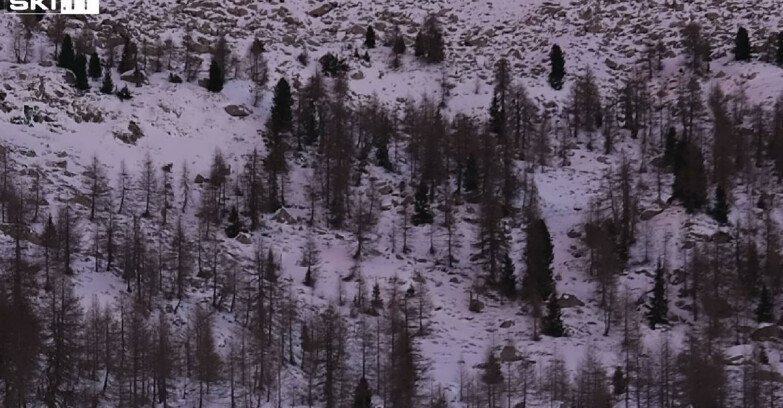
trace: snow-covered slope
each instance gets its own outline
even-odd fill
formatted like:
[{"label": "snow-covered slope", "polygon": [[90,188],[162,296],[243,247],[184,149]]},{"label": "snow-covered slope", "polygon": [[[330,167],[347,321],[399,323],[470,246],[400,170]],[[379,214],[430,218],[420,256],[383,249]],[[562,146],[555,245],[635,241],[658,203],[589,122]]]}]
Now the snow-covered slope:
[{"label": "snow-covered slope", "polygon": [[[758,43],[779,26],[776,0],[758,0],[751,8],[746,1],[693,1],[669,7],[668,1],[632,1],[384,0],[343,1],[324,15],[312,12],[327,3],[291,0],[282,3],[247,0],[226,1],[104,0],[100,16],[71,21],[70,32],[91,26],[100,44],[114,33],[130,32],[137,43],[172,38],[178,44],[188,30],[198,39],[205,57],[217,34],[226,34],[235,56],[243,58],[253,37],[266,42],[272,83],[282,76],[303,82],[316,70],[317,58],[329,51],[350,58],[350,90],[361,98],[376,95],[384,103],[401,107],[404,98],[441,97],[443,77],[448,83],[447,112],[484,115],[490,103],[493,65],[503,55],[511,61],[515,81],[525,85],[540,104],[555,112],[568,95],[568,89],[554,93],[546,83],[550,45],[559,44],[565,51],[569,75],[592,68],[606,96],[612,94],[626,75],[644,67],[643,56],[649,42],[662,42],[666,51],[663,70],[651,79],[662,100],[672,100],[683,72],[679,32],[684,22],[699,21],[715,46],[711,73],[705,83],[721,83],[728,92],[743,87],[752,102],[769,103],[783,91],[783,69],[759,62],[740,64],[730,61],[735,27],[746,26]],[[143,88],[131,88],[135,98],[126,102],[93,91],[79,96],[66,82],[60,69],[37,62],[50,59],[51,45],[40,32],[35,38],[36,58],[29,64],[14,63],[10,35],[4,36],[0,67],[6,97],[0,117],[0,138],[21,170],[41,169],[48,203],[44,212],[54,212],[63,202],[79,202],[85,169],[95,155],[105,164],[114,185],[122,160],[135,175],[148,152],[159,167],[172,162],[176,181],[185,162],[193,175],[206,175],[213,152],[219,148],[238,175],[243,156],[255,148],[266,151],[260,134],[272,103],[270,91],[246,118],[229,116],[223,108],[230,105],[253,106],[253,86],[245,79],[230,80],[221,94],[209,93],[195,83],[169,84],[166,73],[152,74]],[[435,232],[435,254],[430,254],[429,228],[411,228],[411,253],[405,254],[391,242],[401,199],[396,192],[381,196],[381,216],[361,268],[364,280],[388,288],[396,276],[403,291],[413,284],[416,272],[424,277],[433,303],[430,334],[416,340],[430,365],[426,387],[443,386],[456,403],[462,366],[471,369],[485,360],[487,350],[511,344],[543,365],[555,354],[564,357],[569,368],[575,368],[589,347],[596,349],[607,367],[615,366],[620,334],[605,335],[593,281],[587,276],[583,241],[572,232],[581,230],[589,204],[607,184],[607,173],[615,169],[624,155],[637,165],[640,147],[637,140],[626,139],[617,144],[617,154],[605,157],[578,144],[571,152],[571,165],[540,168],[532,175],[540,191],[543,218],[547,220],[555,247],[555,271],[559,293],[578,297],[585,304],[563,310],[570,337],[531,342],[532,321],[518,302],[505,302],[491,293],[479,297],[487,306],[480,314],[468,312],[468,300],[480,267],[469,261],[474,252],[478,207],[469,204],[459,207],[458,266],[448,271],[441,263],[445,249],[443,232]],[[297,264],[308,235],[305,191],[313,170],[300,157],[290,173],[290,213],[298,220],[290,225],[267,218],[262,232],[252,235],[250,244],[225,239],[222,249],[242,268],[251,268],[256,247],[272,248],[281,256],[283,279],[290,283],[304,315],[313,314],[336,299],[338,285],[344,284],[347,300],[356,292],[355,283],[341,283],[353,265],[354,240],[349,232],[315,228],[315,239],[321,251],[320,279],[314,290],[301,285],[306,270]],[[682,246],[694,236],[712,236],[720,227],[705,215],[688,216],[681,207],[656,203],[655,173],[643,174],[644,187],[639,189],[642,210],[662,211],[638,227],[650,231],[633,249],[632,260],[618,283],[636,301],[650,289],[655,260],[664,253],[670,269],[682,267]],[[371,63],[350,57],[363,40],[365,27],[372,23],[383,43],[398,25],[411,41],[423,17],[436,12],[446,31],[447,63],[428,66],[406,54],[401,70],[390,69],[390,48],[382,46],[370,51]],[[88,250],[83,250],[75,280],[86,305],[95,294],[104,302],[123,296],[122,278],[103,272],[94,272]],[[218,343],[225,346],[237,327],[232,314],[217,311]],[[518,224],[508,226],[517,270],[523,270],[524,233]],[[35,106],[47,119],[30,127],[11,123],[12,118],[22,116],[23,105]],[[196,284],[179,316],[184,320],[193,304],[209,301],[209,289]],[[395,186],[406,177],[376,168],[369,170],[377,185]],[[115,135],[126,132],[133,121],[144,135],[134,144],[123,143]],[[682,323],[669,330],[676,347],[681,341],[688,324]],[[90,248],[94,227],[83,217],[84,248]],[[755,203],[744,203],[740,195],[734,217],[746,216]],[[644,327],[646,343],[655,348],[661,334]],[[301,66],[295,58],[306,47],[312,57],[309,66]],[[3,31],[10,34],[15,19],[5,14],[0,21]],[[191,235],[196,233],[195,213],[184,213]],[[672,314],[687,323],[689,313],[673,305]],[[286,372],[295,388],[301,379],[295,367]],[[225,406],[224,395],[212,395],[212,406]],[[151,231],[149,241],[169,238]],[[656,259],[643,260],[646,246]],[[0,236],[4,247],[10,247],[11,238]],[[101,119],[85,121],[88,111]],[[357,363],[358,351],[352,348],[352,362]],[[349,327],[354,331],[357,320],[351,317]],[[773,351],[769,361],[780,361]]]}]

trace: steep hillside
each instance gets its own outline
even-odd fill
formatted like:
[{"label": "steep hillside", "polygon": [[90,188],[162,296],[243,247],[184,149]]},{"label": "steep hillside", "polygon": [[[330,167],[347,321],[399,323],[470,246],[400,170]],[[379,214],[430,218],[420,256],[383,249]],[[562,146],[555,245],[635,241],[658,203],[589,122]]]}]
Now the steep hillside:
[{"label": "steep hillside", "polygon": [[[768,212],[756,207],[762,192],[773,198],[780,192],[771,165],[750,170],[755,179],[736,178],[730,224],[720,225],[704,211],[690,215],[672,196],[673,175],[658,171],[665,127],[680,125],[672,110],[686,75],[680,31],[686,22],[697,21],[712,44],[711,70],[699,80],[705,92],[718,83],[728,95],[743,89],[749,106],[760,103],[769,108],[783,91],[783,69],[766,62],[735,63],[731,54],[737,26],[747,27],[757,48],[781,26],[775,0],[739,1],[583,1],[427,0],[319,2],[296,0],[282,2],[157,0],[147,1],[103,0],[101,15],[69,20],[67,33],[94,32],[96,48],[105,56],[109,44],[128,34],[138,45],[171,39],[179,51],[172,71],[180,74],[183,36],[192,34],[203,63],[198,78],[206,78],[210,49],[219,35],[226,35],[233,56],[243,62],[254,37],[264,41],[270,79],[258,104],[254,107],[254,86],[239,67],[220,93],[210,93],[196,82],[170,83],[168,70],[158,73],[147,71],[144,86],[136,87],[112,70],[116,85],[128,85],[134,97],[127,102],[98,92],[99,80],[87,94],[75,91],[64,70],[51,64],[53,46],[44,33],[52,18],[45,18],[33,34],[29,63],[16,62],[12,34],[18,30],[16,16],[3,14],[0,67],[4,97],[0,105],[0,142],[14,171],[3,171],[20,189],[32,194],[34,176],[40,174],[43,198],[38,218],[25,221],[35,233],[26,236],[23,253],[32,265],[39,263],[46,216],[72,205],[81,234],[72,279],[85,309],[94,301],[113,307],[135,299],[119,265],[107,272],[105,254],[96,257],[95,242],[105,240],[106,211],[95,223],[89,220],[88,170],[94,156],[100,160],[114,190],[109,208],[116,208],[122,162],[134,180],[127,197],[129,210],[115,216],[123,237],[144,208],[145,194],[138,182],[147,154],[157,171],[170,164],[174,196],[167,226],[161,226],[159,212],[138,221],[151,257],[173,242],[175,220],[181,218],[192,243],[203,232],[197,207],[208,182],[197,183],[198,176],[208,177],[214,153],[220,150],[231,170],[226,202],[241,207],[245,196],[233,192],[243,183],[245,159],[255,148],[262,157],[270,151],[264,136],[272,102],[272,88],[280,77],[301,85],[318,69],[318,58],[329,52],[348,59],[351,107],[375,98],[401,116],[407,101],[429,97],[440,102],[448,120],[463,112],[486,121],[493,94],[494,66],[504,56],[511,64],[513,81],[526,87],[532,99],[553,122],[547,135],[551,148],[546,165],[516,160],[515,173],[538,188],[539,207],[554,244],[554,275],[568,337],[532,340],[535,320],[527,303],[507,299],[482,284],[486,271],[476,256],[482,216],[480,200],[461,201],[455,210],[454,267],[447,266],[447,236],[440,198],[433,203],[436,220],[432,227],[407,225],[414,188],[401,192],[400,183],[416,184],[406,148],[411,139],[403,132],[394,145],[395,172],[373,164],[358,168],[350,193],[356,207],[377,198],[377,223],[368,234],[362,258],[355,259],[357,240],[355,227],[329,228],[325,211],[318,209],[312,228],[309,190],[318,176],[316,149],[289,152],[285,209],[263,216],[261,228],[228,240],[222,222],[205,252],[206,263],[220,270],[222,291],[234,281],[234,294],[251,289],[259,255],[271,250],[280,266],[280,303],[293,302],[288,333],[282,313],[274,328],[288,338],[294,362],[303,360],[302,323],[313,321],[331,304],[346,318],[347,373],[351,395],[363,368],[361,335],[365,324],[385,338],[386,312],[379,317],[356,312],[351,300],[377,283],[386,303],[394,287],[402,294],[412,288],[411,303],[428,296],[428,332],[414,338],[427,369],[418,389],[425,400],[442,386],[450,406],[489,406],[460,400],[469,382],[479,388],[487,353],[504,350],[503,373],[528,364],[544,384],[553,358],[562,358],[569,373],[576,373],[587,354],[594,353],[610,375],[623,364],[623,333],[633,319],[654,368],[663,349],[682,350],[690,333],[700,333],[706,322],[694,319],[692,299],[686,294],[693,247],[729,254],[744,234],[769,247],[763,226],[781,219],[779,199]],[[589,69],[595,73],[604,101],[617,101],[623,81],[637,72],[647,74],[648,58],[662,60],[648,82],[656,108],[638,140],[621,130],[611,154],[589,148],[587,135],[568,139],[566,105],[575,77]],[[596,277],[589,273],[591,257],[584,231],[594,204],[614,210],[619,193],[616,174],[625,162],[631,164],[639,218],[627,265],[616,275],[616,308],[635,313],[614,313],[608,334]],[[213,314],[218,352],[227,362],[231,344],[245,339],[247,321],[227,298],[213,308],[216,280],[192,273],[183,300],[161,295],[145,313],[169,317],[178,342],[191,336],[195,306],[202,305]],[[726,333],[715,342],[723,353],[730,378],[739,384],[745,366],[764,349],[769,361],[761,369],[778,388],[783,357],[776,346],[781,334],[757,335],[753,305],[722,318]],[[446,62],[429,66],[407,52],[399,69],[391,68],[391,49],[385,45],[369,50],[370,62],[352,57],[355,49],[361,50],[367,25],[373,26],[384,44],[399,26],[410,47],[423,19],[432,12],[438,16],[445,32]],[[283,372],[251,404],[306,406],[307,368],[279,356],[267,363]],[[658,263],[668,269],[670,325],[652,330],[644,317]],[[502,220],[518,282],[525,273],[525,220],[520,215]],[[189,407],[199,403],[198,381],[189,378],[179,369],[167,406]],[[549,51],[557,43],[566,52],[566,88],[556,92],[548,85]],[[217,382],[203,406],[225,407],[232,400],[226,363]],[[303,285],[307,269],[300,262],[309,240],[321,251],[315,288]],[[14,239],[9,226],[0,234],[8,280],[12,274]],[[530,393],[528,406],[551,406],[552,391],[543,386]],[[44,312],[49,294],[38,287],[43,279],[38,265],[31,298]],[[193,192],[185,211],[180,184],[184,165],[189,168]],[[712,122],[707,110],[698,120],[706,148],[712,135]],[[521,374],[514,374],[514,393],[501,404],[521,402]],[[24,124],[24,106],[37,109],[32,126]],[[100,406],[116,406],[111,392],[98,398]],[[530,196],[520,193],[514,207],[523,208]],[[484,308],[479,313],[469,310],[474,296]],[[311,57],[305,66],[296,59],[305,49]],[[733,387],[729,406],[741,406]],[[97,378],[77,380],[98,389]],[[405,231],[409,251],[402,251],[403,227]],[[391,346],[376,339],[379,352]],[[386,402],[375,392],[375,405]]]}]

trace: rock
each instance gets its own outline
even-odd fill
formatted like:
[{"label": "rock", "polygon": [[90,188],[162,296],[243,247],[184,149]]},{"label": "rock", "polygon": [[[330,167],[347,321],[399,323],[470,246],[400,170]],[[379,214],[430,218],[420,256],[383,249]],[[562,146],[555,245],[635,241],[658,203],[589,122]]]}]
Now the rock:
[{"label": "rock", "polygon": [[363,27],[359,25],[355,25],[349,29],[347,33],[354,35],[365,35],[367,30]]},{"label": "rock", "polygon": [[[132,72],[121,76],[120,79],[123,81],[135,84],[137,83],[137,79],[136,77],[134,72]],[[138,82],[141,84],[147,84],[147,78],[145,74],[139,70],[138,74],[141,78],[138,78]]]},{"label": "rock", "polygon": [[580,230],[576,229],[571,229],[567,232],[567,236],[570,238],[575,239],[581,237],[582,233]]},{"label": "rock", "polygon": [[448,281],[451,283],[455,284],[459,284],[460,282],[458,278],[457,277],[453,277]]},{"label": "rock", "polygon": [[723,231],[717,231],[710,239],[710,241],[719,244],[724,244],[728,243],[732,241],[732,236],[729,234]]},{"label": "rock", "polygon": [[326,3],[315,9],[311,10],[308,14],[313,17],[319,18],[327,14],[333,10],[338,5],[335,3]]},{"label": "rock", "polygon": [[378,193],[382,195],[388,195],[392,193],[393,191],[393,187],[387,184],[378,188]]},{"label": "rock", "polygon": [[198,174],[197,175],[195,178],[194,183],[199,184],[201,184],[205,182],[206,180],[202,175]]},{"label": "rock", "polygon": [[500,328],[508,328],[514,326],[514,322],[509,320],[510,321],[505,321],[500,324]]},{"label": "rock", "polygon": [[64,79],[66,83],[70,85],[74,85],[75,83],[75,76],[73,72],[69,70],[67,70],[64,75]]},{"label": "rock", "polygon": [[640,220],[643,221],[647,221],[660,214],[664,211],[661,209],[655,210],[657,209],[648,209],[643,211],[640,215]]},{"label": "rock", "polygon": [[351,79],[357,80],[361,80],[365,78],[364,74],[361,70],[357,71],[351,75]]},{"label": "rock", "polygon": [[484,303],[479,300],[474,298],[470,300],[469,309],[470,311],[475,313],[479,313],[483,310],[485,306]]},{"label": "rock", "polygon": [[613,70],[615,70],[619,68],[619,64],[612,60],[608,58],[604,61],[607,67]]},{"label": "rock", "polygon": [[773,324],[758,329],[752,332],[750,335],[751,340],[756,341],[763,341],[776,340],[783,339],[783,330],[777,325]]},{"label": "rock", "polygon": [[580,307],[585,305],[580,299],[573,295],[564,293],[558,300],[558,303],[561,308],[567,308]]},{"label": "rock", "polygon": [[0,101],[4,101],[7,96],[7,93],[3,91],[0,91]]},{"label": "rock", "polygon": [[284,208],[280,208],[272,217],[273,220],[280,223],[288,224],[292,224],[296,221],[294,217]]},{"label": "rock", "polygon": [[243,105],[229,105],[224,108],[227,114],[233,117],[238,117],[243,118],[251,114],[252,114],[252,110]]},{"label": "rock", "polygon": [[139,125],[134,121],[130,121],[126,132],[122,131],[115,131],[114,133],[116,138],[127,144],[135,145],[138,140],[145,136]]},{"label": "rock", "polygon": [[500,360],[504,362],[513,362],[518,361],[522,359],[515,347],[512,345],[507,345],[503,347],[503,348],[500,354]]},{"label": "rock", "polygon": [[240,233],[236,238],[237,241],[243,244],[247,245],[252,243],[252,240],[249,234],[244,233]]}]

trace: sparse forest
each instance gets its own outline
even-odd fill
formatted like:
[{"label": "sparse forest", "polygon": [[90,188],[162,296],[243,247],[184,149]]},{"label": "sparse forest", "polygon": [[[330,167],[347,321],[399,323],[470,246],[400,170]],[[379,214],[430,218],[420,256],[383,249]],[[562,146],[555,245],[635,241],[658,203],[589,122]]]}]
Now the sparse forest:
[{"label": "sparse forest", "polygon": [[[574,64],[580,51],[563,42],[542,45],[535,91],[513,58],[500,56],[490,64],[489,101],[479,114],[449,106],[455,43],[448,18],[430,13],[406,32],[374,24],[362,27],[356,49],[318,53],[312,62],[307,50],[285,62],[307,66],[306,77],[279,69],[267,38],[255,37],[244,50],[230,33],[219,31],[205,44],[189,31],[180,41],[124,33],[98,45],[90,28],[74,29],[58,16],[36,21],[21,17],[12,60],[28,65],[27,41],[40,40],[47,69],[67,78],[52,94],[134,109],[153,85],[211,100],[242,93],[250,106],[228,105],[229,127],[252,121],[256,133],[241,135],[242,153],[218,148],[208,154],[167,156],[158,149],[140,147],[148,137],[179,137],[177,126],[143,125],[135,114],[107,139],[137,153],[121,157],[97,153],[79,164],[71,151],[58,152],[52,165],[64,171],[55,175],[30,164],[36,153],[0,138],[0,407],[317,407],[466,408],[555,407],[774,407],[783,404],[779,343],[783,285],[779,194],[783,171],[783,94],[762,103],[740,87],[707,80],[720,48],[730,67],[758,64],[779,71],[783,53],[783,34],[773,35],[766,48],[743,26],[724,44],[715,42],[696,21],[681,24],[672,51],[653,45],[633,67],[608,75]],[[381,75],[398,75],[406,69],[441,70],[437,90],[391,102],[380,94],[360,95],[351,86],[376,64],[385,66]],[[660,55],[676,50],[678,72],[670,95],[660,86]],[[47,124],[24,105],[25,116],[12,125],[32,135]],[[188,106],[170,108],[158,100],[159,114],[178,118]],[[103,128],[85,114],[74,120],[88,132]],[[469,353],[443,345],[449,336],[473,347]],[[479,324],[481,339],[458,332],[462,325]],[[212,121],[224,112],[203,111]]]}]

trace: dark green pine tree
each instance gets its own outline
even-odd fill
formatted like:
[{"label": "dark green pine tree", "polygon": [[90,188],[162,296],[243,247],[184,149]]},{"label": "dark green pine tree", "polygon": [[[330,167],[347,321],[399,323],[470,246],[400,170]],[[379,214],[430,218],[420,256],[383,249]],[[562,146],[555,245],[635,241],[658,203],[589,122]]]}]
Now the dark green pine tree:
[{"label": "dark green pine tree", "polygon": [[776,54],[775,61],[778,66],[783,67],[783,32],[779,32],[777,35],[776,46]]},{"label": "dark green pine tree", "polygon": [[74,63],[74,58],[75,58],[72,40],[69,34],[66,34],[63,38],[60,53],[58,57],[58,66],[64,68],[69,69],[73,69]]},{"label": "dark green pine tree", "polygon": [[503,265],[501,280],[500,285],[502,294],[510,299],[516,298],[517,290],[517,285],[514,265],[509,255],[505,254],[504,258]]},{"label": "dark green pine tree", "polygon": [[375,31],[372,26],[369,26],[366,32],[365,41],[364,43],[365,47],[370,48],[370,49],[375,48],[376,44],[376,35]]},{"label": "dark green pine tree", "polygon": [[505,121],[505,112],[502,111],[499,105],[499,100],[496,94],[492,99],[489,112],[490,118],[490,123],[489,123],[491,131],[497,134],[502,134]]},{"label": "dark green pine tree", "polygon": [[730,211],[730,205],[729,205],[725,190],[722,187],[718,186],[715,193],[715,202],[712,211],[712,217],[721,224],[724,224],[728,222],[728,215]]},{"label": "dark green pine tree", "polygon": [[372,408],[372,394],[365,376],[362,376],[359,381],[356,388],[354,397],[353,408]]},{"label": "dark green pine tree", "polygon": [[376,281],[375,283],[372,290],[372,296],[371,305],[374,310],[377,311],[383,308],[383,300],[381,296],[379,284]]},{"label": "dark green pine tree", "polygon": [[209,75],[207,83],[207,88],[209,91],[217,93],[222,91],[225,80],[223,71],[218,62],[215,58],[213,58],[210,65],[209,71]]},{"label": "dark green pine tree", "polygon": [[665,140],[663,160],[663,164],[667,166],[673,165],[674,163],[677,150],[677,137],[675,127],[670,127],[665,136]]},{"label": "dark green pine tree", "polygon": [[554,290],[554,281],[553,277],[552,264],[554,257],[552,240],[546,224],[544,220],[539,218],[528,225],[527,230],[527,244],[524,252],[526,265],[526,272],[522,280],[522,294],[525,299],[543,301],[549,298]]},{"label": "dark green pine tree", "polygon": [[392,48],[392,50],[395,55],[399,55],[404,54],[406,50],[406,46],[404,38],[401,34],[399,34],[395,36]]},{"label": "dark green pine tree", "polygon": [[762,288],[758,306],[755,311],[756,315],[757,322],[762,323],[769,323],[774,320],[773,309],[773,303],[766,285],[765,284]]},{"label": "dark green pine tree", "polygon": [[479,178],[478,165],[475,156],[471,153],[468,157],[466,161],[464,173],[464,180],[463,185],[466,192],[474,192],[478,190],[479,186]]},{"label": "dark green pine tree", "polygon": [[118,65],[118,72],[122,74],[123,73],[130,71],[136,68],[137,46],[128,38],[126,38],[120,62]]},{"label": "dark green pine tree", "polygon": [[281,78],[275,86],[269,123],[269,130],[276,135],[286,132],[290,132],[292,128],[292,112],[291,108],[293,103],[290,86],[285,78]]},{"label": "dark green pine tree", "polygon": [[87,58],[82,53],[76,56],[73,65],[73,71],[75,78],[75,84],[76,88],[83,91],[89,89],[89,82],[87,72]]},{"label": "dark green pine tree", "polygon": [[229,238],[234,238],[238,236],[242,228],[241,221],[236,206],[232,206],[228,219],[228,224],[225,229],[226,236]]},{"label": "dark green pine tree", "polygon": [[547,310],[542,322],[542,334],[552,337],[561,337],[565,336],[565,331],[562,319],[562,314],[557,297],[557,291],[553,288],[552,292],[547,301],[546,306]]},{"label": "dark green pine tree", "polygon": [[751,48],[748,31],[744,27],[740,27],[737,32],[735,39],[735,46],[734,48],[735,60],[740,61],[749,61],[751,58]]},{"label": "dark green pine tree", "polygon": [[100,79],[102,75],[102,67],[100,58],[95,50],[91,55],[89,61],[88,76],[94,79]]},{"label": "dark green pine tree", "polygon": [[677,152],[675,156],[673,168],[674,168],[675,178],[673,188],[673,196],[681,200],[687,211],[691,213],[703,207],[707,202],[707,179],[703,156],[701,150],[694,144],[683,139],[678,142]]},{"label": "dark green pine tree", "polygon": [[655,329],[657,325],[668,323],[668,302],[666,293],[665,270],[659,261],[654,280],[653,295],[651,302],[647,307],[648,310],[647,315],[648,320],[652,329]]},{"label": "dark green pine tree", "polygon": [[550,60],[551,70],[549,76],[549,82],[551,87],[556,90],[561,90],[563,86],[563,79],[565,75],[565,62],[563,54],[559,45],[555,44],[552,48],[550,54]]},{"label": "dark green pine tree", "polygon": [[414,213],[412,217],[412,221],[413,225],[431,224],[434,218],[430,208],[429,197],[429,190],[426,184],[422,181],[418,186],[414,196]]},{"label": "dark green pine tree", "polygon": [[613,393],[616,397],[625,393],[627,389],[628,382],[621,367],[617,367],[614,372],[612,379],[612,384]]},{"label": "dark green pine tree", "polygon": [[312,266],[308,265],[304,280],[303,279],[303,284],[308,287],[314,287],[315,283],[315,280],[313,275]]},{"label": "dark green pine tree", "polygon": [[105,94],[112,94],[114,91],[114,84],[112,79],[111,72],[108,68],[104,73],[102,84],[100,91],[101,92]]}]

